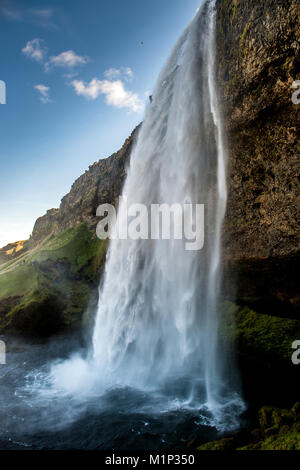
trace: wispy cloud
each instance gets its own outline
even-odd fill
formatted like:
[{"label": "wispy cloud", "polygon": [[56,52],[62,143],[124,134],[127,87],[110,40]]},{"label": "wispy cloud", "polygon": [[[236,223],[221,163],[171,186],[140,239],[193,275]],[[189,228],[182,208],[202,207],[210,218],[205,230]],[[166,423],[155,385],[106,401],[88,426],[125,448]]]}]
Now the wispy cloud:
[{"label": "wispy cloud", "polygon": [[47,29],[56,30],[58,27],[56,23],[59,18],[55,15],[55,11],[53,9],[47,8],[41,8],[37,9],[32,9],[27,11],[27,20],[32,22],[36,24],[40,27]]},{"label": "wispy cloud", "polygon": [[106,99],[106,103],[111,106],[119,108],[127,108],[133,112],[142,112],[144,108],[144,104],[138,94],[126,89],[123,82],[120,80],[108,81],[110,80],[99,80],[98,78],[94,78],[89,83],[79,80],[73,80],[71,83],[77,95],[83,96],[87,99],[94,100],[100,95],[103,94]]},{"label": "wispy cloud", "polygon": [[74,70],[70,70],[72,71],[68,71],[62,75],[68,82],[72,79],[74,79],[77,75],[78,77],[79,72]]},{"label": "wispy cloud", "polygon": [[53,68],[57,67],[67,69],[73,73],[74,73],[74,68],[80,66],[87,64],[89,61],[89,57],[79,55],[72,50],[65,51],[55,56],[51,56],[47,61],[47,50],[42,39],[36,38],[27,42],[25,46],[21,52],[29,58],[42,64],[44,64],[44,68],[46,72]]},{"label": "wispy cloud", "polygon": [[52,67],[73,68],[81,65],[85,65],[89,60],[89,58],[85,56],[81,56],[77,54],[72,50],[68,50],[68,51],[63,52],[56,56],[51,56],[48,61],[45,65],[45,69],[48,70]]},{"label": "wispy cloud", "polygon": [[23,15],[21,11],[11,7],[7,2],[3,5],[5,6],[0,6],[0,14],[4,16],[7,20],[12,21],[22,21],[23,19]]},{"label": "wispy cloud", "polygon": [[120,77],[124,78],[126,81],[130,81],[134,78],[134,74],[131,68],[129,67],[113,68],[114,67],[110,68],[104,72],[105,77],[109,79],[110,80]]},{"label": "wispy cloud", "polygon": [[134,78],[134,75],[132,69],[129,67],[125,67],[124,66],[123,71],[125,78],[126,79],[130,81]]},{"label": "wispy cloud", "polygon": [[43,40],[39,39],[40,38],[36,38],[32,40],[27,42],[26,46],[22,49],[22,53],[32,60],[42,63],[47,53],[45,46],[44,48]]},{"label": "wispy cloud", "polygon": [[35,88],[39,93],[40,101],[44,104],[46,104],[52,102],[52,101],[49,96],[50,89],[51,88],[47,86],[42,84],[38,84],[34,86],[34,90]]},{"label": "wispy cloud", "polygon": [[54,13],[52,9],[51,9],[43,8],[45,9],[41,9],[31,10],[32,15],[42,20],[50,20],[53,16]]},{"label": "wispy cloud", "polygon": [[109,79],[114,79],[120,76],[121,72],[119,69],[115,68],[110,68],[104,72],[105,77]]},{"label": "wispy cloud", "polygon": [[25,7],[21,8],[17,6],[10,0],[0,0],[0,15],[4,16],[5,19],[9,21],[34,23],[46,28],[57,28],[53,21],[54,17],[54,10],[49,8],[40,8],[34,9]]}]

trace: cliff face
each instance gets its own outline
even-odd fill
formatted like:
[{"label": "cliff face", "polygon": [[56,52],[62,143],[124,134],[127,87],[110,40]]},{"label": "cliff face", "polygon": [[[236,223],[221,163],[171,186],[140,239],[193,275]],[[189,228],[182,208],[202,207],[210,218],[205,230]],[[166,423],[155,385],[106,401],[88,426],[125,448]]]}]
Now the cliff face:
[{"label": "cliff face", "polygon": [[300,27],[299,21],[300,7],[298,0],[251,0],[219,0],[218,5],[217,36],[218,56],[218,79],[225,120],[229,151],[229,193],[225,240],[227,254],[235,258],[260,258],[293,254],[299,250],[299,233],[297,225],[299,218],[299,202],[297,198],[299,191],[299,143],[297,139],[297,130],[300,124],[299,107],[292,103],[292,84],[294,80],[299,79]]},{"label": "cliff face", "polygon": [[[300,77],[299,53],[300,49],[300,0],[217,0],[217,79],[224,119],[228,151],[228,204],[223,233],[224,243],[224,297],[237,302],[222,301],[220,307],[221,320],[220,334],[237,349],[245,400],[273,404],[283,401],[298,400],[298,392],[295,386],[299,371],[291,360],[293,341],[298,340],[300,335],[298,274],[299,270],[299,143],[297,139],[300,106],[292,103],[292,83]],[[108,158],[97,162],[75,181],[69,193],[63,198],[59,209],[52,209],[36,221],[32,236],[28,242],[11,244],[0,251],[0,331],[42,336],[47,336],[63,330],[77,329],[90,322],[97,303],[99,278],[105,262],[107,243],[96,238],[95,231],[97,206],[102,203],[116,203],[122,187],[130,154],[138,129],[134,130],[120,151]],[[264,408],[259,412],[259,428],[247,434],[243,433],[216,443],[203,445],[200,449],[299,449],[299,404],[288,410]]]},{"label": "cliff face", "polygon": [[28,240],[24,240],[26,241],[18,241],[13,243],[9,243],[9,244],[2,248],[0,248],[0,265],[16,258],[27,251],[28,247]]},{"label": "cliff face", "polygon": [[95,226],[99,220],[95,216],[98,205],[102,203],[116,204],[123,184],[126,164],[137,133],[137,127],[120,150],[108,158],[94,163],[73,185],[70,192],[63,198],[59,209],[52,209],[37,220],[31,238],[24,243],[14,243],[0,250],[0,334],[4,332],[19,333],[32,336],[49,336],[65,329],[69,330],[81,328],[93,321],[92,314],[96,308],[99,279],[105,263],[107,242],[99,240],[96,235]]},{"label": "cliff face", "polygon": [[93,319],[88,314],[96,308],[98,291],[99,277],[104,266],[107,246],[107,242],[98,239],[94,230],[90,230],[86,224],[80,224],[75,228],[69,229],[48,237],[32,249],[21,252],[18,257],[0,266],[0,334],[4,332],[17,333],[34,336],[49,336],[65,329],[70,330],[81,327]]},{"label": "cliff face", "polygon": [[[300,125],[299,108],[292,103],[292,84],[299,76],[300,29],[299,20],[300,8],[298,0],[248,0],[218,0],[217,5],[217,77],[227,134],[229,154],[229,166],[228,183],[229,189],[228,208],[224,228],[225,255],[235,260],[262,259],[296,254],[299,249],[299,233],[298,229],[299,211],[299,146],[297,139],[297,129]],[[83,222],[92,227],[96,224],[95,212],[98,205],[106,202],[115,203],[120,193],[125,175],[125,169],[137,128],[125,142],[121,150],[108,158],[97,162],[75,181],[70,192],[63,198],[59,209],[52,209],[36,221],[31,240],[33,246],[48,235],[73,227]]]},{"label": "cliff face", "polygon": [[[297,221],[299,217],[299,204],[297,200],[299,179],[298,165],[299,145],[296,132],[299,127],[299,106],[292,103],[292,82],[299,78],[299,0],[217,0],[217,78],[228,144],[228,186],[229,190],[228,207],[224,225],[224,241],[225,295],[266,314],[297,318],[299,301],[298,285],[299,235]],[[80,281],[96,285],[104,262],[106,245],[95,241],[96,209],[100,203],[116,203],[124,181],[126,166],[137,133],[138,127],[125,142],[121,150],[104,160],[98,161],[76,180],[69,193],[63,198],[59,209],[52,209],[36,221],[32,236],[21,251],[6,249],[0,250],[0,280],[3,284],[0,290],[0,320],[11,318],[11,306],[20,303],[19,293],[30,297],[32,289],[22,277],[28,266],[35,277],[43,280],[50,265],[49,292],[59,278],[59,272],[66,272],[71,284]],[[67,323],[73,312],[83,311],[89,300],[87,295],[84,305],[66,303],[63,312],[68,311]],[[74,258],[72,252],[75,244],[81,253]],[[82,252],[90,250],[93,256],[84,257]],[[89,231],[77,230],[82,224]],[[58,273],[53,267],[53,263],[59,265]],[[74,230],[71,235],[66,230]],[[63,313],[63,323],[67,319]]]},{"label": "cliff face", "polygon": [[[229,158],[228,184],[229,188],[228,207],[224,227],[224,252],[227,263],[226,277],[236,277],[238,298],[251,301],[265,298],[263,303],[277,303],[279,308],[294,307],[297,302],[296,269],[299,251],[299,143],[296,130],[300,128],[299,107],[292,103],[293,81],[299,78],[300,27],[299,22],[300,8],[298,0],[219,0],[217,20],[217,76],[228,144]],[[228,282],[227,290],[232,289]]]},{"label": "cliff face", "polygon": [[55,234],[68,229],[73,228],[82,223],[84,223],[93,230],[97,223],[96,212],[98,205],[105,203],[116,204],[121,191],[125,175],[126,164],[129,159],[132,146],[138,130],[138,126],[126,141],[121,149],[106,159],[100,160],[89,167],[89,169],[75,181],[69,193],[63,198],[59,209],[51,209],[43,216],[36,221],[30,241],[30,247],[36,246],[41,241],[51,234]]}]

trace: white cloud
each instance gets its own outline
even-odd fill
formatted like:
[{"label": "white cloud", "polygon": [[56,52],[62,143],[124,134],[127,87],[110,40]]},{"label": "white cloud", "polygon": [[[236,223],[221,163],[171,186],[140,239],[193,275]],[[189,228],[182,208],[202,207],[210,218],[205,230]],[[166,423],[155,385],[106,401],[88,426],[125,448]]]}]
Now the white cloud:
[{"label": "white cloud", "polygon": [[137,94],[132,92],[125,89],[124,84],[120,80],[111,82],[106,80],[102,82],[102,93],[106,95],[106,100],[107,104],[120,108],[124,108],[125,107],[130,109],[134,112],[138,112],[142,111],[144,106],[142,102]]},{"label": "white cloud", "polygon": [[95,100],[101,94],[105,95],[107,104],[119,108],[127,108],[134,112],[141,112],[144,108],[144,104],[137,94],[126,89],[122,81],[120,80],[111,81],[107,80],[101,80],[94,78],[88,83],[78,80],[73,80],[71,83],[77,94],[86,97],[84,98]]},{"label": "white cloud", "polygon": [[71,83],[77,95],[81,95],[88,99],[92,99],[93,100],[97,98],[101,93],[102,84],[103,82],[102,81],[97,79],[98,78],[94,78],[87,84],[84,82],[80,80],[73,80]]},{"label": "white cloud", "polygon": [[46,52],[46,50],[41,39],[36,38],[32,40],[27,42],[26,46],[22,49],[23,54],[30,58],[30,59],[34,60],[38,62],[42,62],[44,59]]},{"label": "white cloud", "polygon": [[125,67],[123,68],[125,77],[125,79],[126,77],[128,81],[129,79],[129,81],[133,79],[134,75],[132,69],[129,67]]},{"label": "white cloud", "polygon": [[42,84],[37,84],[39,85],[35,85],[34,88],[35,89],[40,93],[40,101],[44,104],[49,103],[52,101],[49,96],[50,88]]},{"label": "white cloud", "polygon": [[129,67],[122,67],[119,69],[113,67],[111,68],[110,68],[104,72],[105,77],[111,80],[115,79],[119,77],[123,77],[126,81],[130,81],[133,79],[134,75],[132,69]]},{"label": "white cloud", "polygon": [[77,66],[86,64],[88,62],[88,58],[84,56],[77,55],[74,51],[70,50],[68,51],[63,52],[56,56],[51,56],[49,60],[45,65],[47,71],[51,66],[53,67],[73,68]]},{"label": "white cloud", "polygon": [[104,72],[105,77],[109,79],[114,79],[120,76],[121,72],[119,69],[114,68],[110,68]]}]

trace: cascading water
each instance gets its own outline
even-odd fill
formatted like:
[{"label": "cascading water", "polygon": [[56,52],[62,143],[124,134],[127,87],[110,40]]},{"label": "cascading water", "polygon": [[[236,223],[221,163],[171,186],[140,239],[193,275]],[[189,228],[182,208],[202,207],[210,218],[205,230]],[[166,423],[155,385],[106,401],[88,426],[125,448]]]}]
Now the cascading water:
[{"label": "cascading water", "polygon": [[[214,415],[220,417],[221,410],[233,397],[232,391],[228,394],[226,379],[226,351],[219,349],[218,338],[219,324],[217,306],[221,275],[220,256],[221,228],[226,206],[226,155],[215,84],[215,1],[209,1],[204,4],[179,40],[159,78],[158,83],[131,156],[130,165],[123,192],[128,204],[142,203],[148,207],[152,204],[183,204],[188,201],[194,204],[205,204],[205,241],[202,251],[187,251],[183,240],[111,240],[101,292],[93,337],[93,356],[96,370],[104,378],[137,387],[159,387],[171,380],[192,378],[187,397],[189,403],[205,407]],[[121,225],[127,223],[126,219],[118,221]],[[118,217],[122,219],[122,205]]]},{"label": "cascading water", "polygon": [[[21,362],[16,356],[17,367],[11,366],[6,376],[6,387],[1,391],[10,410],[0,410],[0,430],[2,435],[13,436],[14,445],[62,448],[165,448],[172,445],[177,448],[179,444],[202,432],[206,440],[216,438],[218,431],[235,428],[239,423],[239,416],[244,407],[235,382],[236,375],[232,360],[219,333],[218,301],[221,281],[221,231],[226,205],[226,154],[215,82],[215,0],[207,0],[179,40],[162,72],[132,153],[123,195],[127,197],[127,205],[143,204],[148,208],[153,204],[205,204],[204,243],[202,250],[186,250],[186,240],[141,239],[111,240],[95,323],[91,352],[81,351],[66,359],[66,342],[37,348],[41,355],[33,348]],[[117,224],[125,229],[127,221],[120,206]],[[16,385],[15,400],[11,400],[10,388]],[[195,221],[192,215],[189,229]]]}]

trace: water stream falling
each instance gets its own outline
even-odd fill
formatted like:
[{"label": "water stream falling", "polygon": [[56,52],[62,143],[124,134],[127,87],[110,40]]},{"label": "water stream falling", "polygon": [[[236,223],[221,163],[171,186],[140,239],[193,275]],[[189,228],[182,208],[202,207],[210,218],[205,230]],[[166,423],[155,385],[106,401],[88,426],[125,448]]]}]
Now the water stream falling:
[{"label": "water stream falling", "polygon": [[190,202],[194,204],[205,204],[205,241],[202,251],[187,251],[183,240],[111,240],[103,285],[101,289],[93,340],[93,357],[99,373],[132,386],[160,386],[171,380],[193,377],[187,397],[190,403],[200,403],[219,416],[220,410],[234,397],[226,392],[226,350],[220,348],[218,332],[219,326],[217,306],[221,277],[220,255],[221,229],[226,207],[226,154],[215,83],[215,1],[209,1],[204,4],[177,43],[160,77],[131,157],[129,169],[123,192],[128,204],[169,204]]},{"label": "water stream falling", "polygon": [[[184,239],[111,240],[102,284],[90,351],[78,351],[70,356],[65,342],[56,341],[51,345],[32,347],[19,358],[18,351],[11,354],[2,392],[6,406],[0,409],[0,433],[7,438],[5,446],[35,446],[39,448],[127,448],[158,449],[179,445],[202,433],[205,441],[216,438],[218,432],[235,428],[239,425],[239,416],[244,407],[237,385],[234,363],[220,334],[219,294],[222,277],[221,259],[221,230],[226,207],[226,153],[215,80],[215,0],[205,1],[179,40],[161,74],[132,153],[123,192],[128,204],[182,204],[205,204],[204,245],[201,250],[187,251]],[[119,209],[118,217],[121,226],[127,223]]]}]

